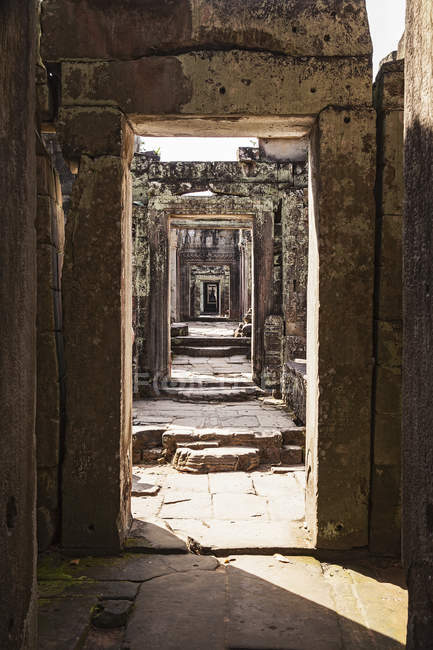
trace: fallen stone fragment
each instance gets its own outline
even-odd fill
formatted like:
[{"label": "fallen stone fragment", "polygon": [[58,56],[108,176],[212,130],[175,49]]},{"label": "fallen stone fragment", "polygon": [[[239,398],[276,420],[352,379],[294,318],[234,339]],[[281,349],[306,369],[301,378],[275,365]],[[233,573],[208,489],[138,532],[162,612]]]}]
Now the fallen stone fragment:
[{"label": "fallen stone fragment", "polygon": [[133,474],[132,489],[131,494],[138,497],[143,496],[153,496],[157,495],[160,490],[160,486],[153,484],[148,483],[143,480],[139,477]]},{"label": "fallen stone fragment", "polygon": [[201,450],[186,448],[178,448],[173,459],[173,466],[179,471],[194,473],[223,472],[228,471],[251,471],[259,466],[260,462],[260,456],[258,448],[236,447],[205,448]]},{"label": "fallen stone fragment", "polygon": [[271,469],[272,473],[277,474],[286,474],[292,472],[300,471],[304,471],[304,467],[303,463],[298,465],[286,466],[275,466],[271,467]]},{"label": "fallen stone fragment", "polygon": [[125,600],[107,600],[105,601],[101,601],[94,609],[92,615],[92,622],[95,627],[102,628],[117,628],[125,626],[130,612],[132,608],[132,602]]}]

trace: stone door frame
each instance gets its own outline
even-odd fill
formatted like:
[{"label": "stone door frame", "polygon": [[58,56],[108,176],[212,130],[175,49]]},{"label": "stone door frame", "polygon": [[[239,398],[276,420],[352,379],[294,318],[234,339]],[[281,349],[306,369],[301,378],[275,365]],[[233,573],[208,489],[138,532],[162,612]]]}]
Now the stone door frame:
[{"label": "stone door frame", "polygon": [[[289,29],[286,2],[274,10],[287,12],[278,52],[262,51],[276,22],[266,23],[260,48],[251,47],[251,40],[264,24],[262,19],[244,31],[237,29],[232,16],[210,50],[201,24],[193,39],[182,41],[182,34],[173,36],[168,53],[155,42],[152,48],[130,57],[129,42],[112,42],[111,19],[120,20],[117,5],[88,21],[76,20],[66,54],[64,34],[56,38],[56,14],[44,11],[43,36],[44,61],[58,64],[60,111],[56,126],[65,158],[78,168],[68,220],[63,292],[66,371],[67,375],[65,457],[62,469],[63,546],[107,553],[121,548],[129,530],[131,479],[131,414],[132,396],[130,216],[131,204],[129,164],[132,156],[133,132],[146,136],[252,136],[264,138],[309,138],[309,261],[307,347],[307,521],[313,543],[322,548],[340,549],[367,546],[368,534],[371,458],[371,405],[372,401],[376,118],[371,95],[371,42],[364,3],[333,21],[333,38],[322,42],[316,27],[329,19],[329,12],[303,13],[305,3],[294,3],[306,33]],[[124,6],[121,17],[134,28],[136,17]],[[100,505],[100,483],[107,485],[103,509]],[[108,39],[89,37],[96,26]],[[254,310],[267,310],[268,294],[261,301]],[[99,50],[102,43],[115,47],[110,54]],[[212,16],[219,5],[211,2],[206,5]],[[136,45],[140,49],[144,36],[141,29]],[[168,261],[162,254],[154,262],[163,264]],[[148,34],[153,34],[151,14]],[[263,238],[272,242],[272,231]],[[95,4],[89,12],[101,11]],[[253,20],[242,12],[242,20]],[[168,350],[160,350],[162,361]]]},{"label": "stone door frame", "polygon": [[274,209],[272,200],[267,198],[259,199],[216,197],[174,197],[176,198],[151,200],[148,207],[152,223],[156,218],[155,211],[157,212],[163,239],[161,245],[167,256],[165,265],[160,265],[156,270],[160,286],[166,287],[165,294],[168,298],[158,308],[161,315],[159,322],[162,326],[155,329],[159,332],[157,341],[152,344],[164,351],[164,358],[160,359],[161,379],[166,379],[169,374],[171,345],[169,324],[170,306],[170,299],[165,268],[170,268],[170,248],[168,244],[171,227],[179,227],[193,223],[195,227],[232,228],[251,228],[253,235],[252,263],[253,269],[253,296],[252,361],[253,379],[258,385],[262,384],[264,361],[264,325],[266,317],[272,312],[272,290]]}]

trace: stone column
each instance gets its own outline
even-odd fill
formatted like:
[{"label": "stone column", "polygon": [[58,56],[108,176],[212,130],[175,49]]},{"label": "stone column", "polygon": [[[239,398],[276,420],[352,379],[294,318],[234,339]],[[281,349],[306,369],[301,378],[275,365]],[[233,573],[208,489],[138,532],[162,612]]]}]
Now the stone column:
[{"label": "stone column", "polygon": [[177,305],[178,301],[177,270],[178,263],[177,258],[177,239],[178,237],[177,230],[172,228],[169,235],[170,243],[170,310],[171,320],[175,322],[178,320],[178,314]]},{"label": "stone column", "polygon": [[0,608],[1,614],[0,647],[13,649],[37,647],[36,531],[35,508],[35,422],[36,372],[35,337],[36,307],[36,244],[35,229],[36,209],[35,102],[36,27],[37,6],[34,0],[4,0],[0,5],[0,41],[2,48],[0,83],[1,106],[0,111],[1,134],[0,141],[0,194],[2,198],[0,228],[0,493],[1,521],[0,548]]},{"label": "stone column", "polygon": [[374,553],[401,555],[401,394],[402,372],[402,223],[403,201],[403,150],[404,60],[384,62],[376,81],[375,102],[378,118],[378,164],[376,188],[377,206],[376,235],[376,279],[374,325],[375,357],[374,390],[372,483],[369,548]]},{"label": "stone column", "polygon": [[339,549],[367,546],[370,472],[371,419],[374,238],[375,205],[374,192],[376,158],[375,127],[375,111],[367,109],[340,110],[329,107],[321,113],[313,130],[310,147],[310,213],[307,339],[307,495],[306,503],[307,521],[317,547]]},{"label": "stone column", "polygon": [[405,71],[405,193],[403,251],[403,496],[403,547],[409,593],[409,615],[407,645],[408,650],[420,650],[432,647],[433,629],[433,439],[432,431],[433,415],[433,329],[432,325],[433,303],[433,188],[432,175],[433,153],[433,6],[430,0],[409,0],[407,6]]},{"label": "stone column", "polygon": [[64,548],[80,552],[112,553],[120,550],[130,525],[132,368],[131,197],[129,166],[132,157],[133,141],[132,133],[122,113],[112,108],[78,108],[61,112],[58,128],[65,158],[78,164],[78,175],[74,186],[67,225],[63,285],[66,380],[66,413],[65,456],[62,474],[62,544]]}]

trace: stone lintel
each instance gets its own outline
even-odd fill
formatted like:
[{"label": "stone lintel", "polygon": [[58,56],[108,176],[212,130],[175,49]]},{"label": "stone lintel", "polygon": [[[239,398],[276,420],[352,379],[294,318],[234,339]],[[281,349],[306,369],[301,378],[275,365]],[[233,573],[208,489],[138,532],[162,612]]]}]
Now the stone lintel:
[{"label": "stone lintel", "polygon": [[[298,121],[300,117],[313,116],[329,105],[346,106],[371,106],[371,72],[369,56],[327,59],[282,57],[258,52],[225,51],[208,53],[196,52],[167,57],[149,57],[131,61],[90,62],[68,61],[62,63],[62,103],[64,107],[99,105],[118,106],[134,123],[138,134],[141,124],[149,136],[149,122],[152,116],[160,118],[172,116],[210,118],[214,121],[214,132],[218,132],[218,121],[237,120],[231,125],[232,133],[236,132],[237,122],[243,115],[250,118],[268,116],[267,125],[277,116],[285,116],[285,136],[290,137],[290,124],[295,126],[297,135],[305,135],[311,126],[311,120],[301,129]],[[265,123],[259,133],[260,137],[268,136]]]}]

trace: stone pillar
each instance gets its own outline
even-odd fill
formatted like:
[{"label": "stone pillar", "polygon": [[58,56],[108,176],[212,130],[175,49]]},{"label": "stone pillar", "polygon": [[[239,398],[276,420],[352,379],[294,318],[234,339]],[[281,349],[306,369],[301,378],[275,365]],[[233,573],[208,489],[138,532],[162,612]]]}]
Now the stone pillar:
[{"label": "stone pillar", "polygon": [[63,286],[66,379],[66,414],[65,455],[62,480],[62,544],[64,548],[80,552],[112,553],[120,550],[130,525],[132,368],[131,285],[131,195],[129,166],[132,157],[133,141],[132,133],[122,113],[112,108],[78,108],[61,112],[58,128],[65,158],[77,161],[79,169],[73,192],[67,226]]},{"label": "stone pillar", "polygon": [[433,182],[432,175],[433,153],[433,5],[430,0],[409,0],[407,7],[405,75],[405,191],[403,261],[404,275],[403,298],[403,468],[403,545],[409,593],[409,616],[407,646],[408,650],[419,650],[432,647],[433,629],[433,439],[432,431],[433,415],[433,330],[432,325],[433,303]]},{"label": "stone pillar", "polygon": [[37,372],[36,431],[37,453],[37,526],[39,551],[45,550],[57,539],[59,532],[59,466],[61,450],[62,402],[61,404],[63,348],[61,293],[61,281],[64,247],[64,220],[60,180],[42,143],[38,141],[37,148],[37,176],[38,192],[36,225],[37,239]]},{"label": "stone pillar", "polygon": [[177,308],[178,300],[178,289],[177,282],[178,284],[177,267],[178,267],[177,242],[178,237],[177,230],[173,228],[169,233],[170,247],[170,314],[172,322],[178,321],[178,312]]},{"label": "stone pillar", "polygon": [[374,193],[376,158],[375,133],[375,111],[368,109],[343,110],[328,108],[321,113],[313,130],[310,148],[310,215],[307,338],[307,482],[306,505],[307,521],[314,541],[319,548],[342,549],[367,545],[370,471],[371,420],[374,235],[375,208]]},{"label": "stone pillar", "polygon": [[375,105],[378,117],[378,163],[376,189],[377,208],[376,227],[376,278],[374,320],[375,364],[373,400],[374,405],[373,422],[373,447],[371,495],[370,531],[369,548],[374,553],[401,555],[401,385],[402,363],[402,223],[403,201],[403,118],[404,90],[404,60],[386,62],[382,66],[375,85]]},{"label": "stone pillar", "polygon": [[35,101],[36,22],[37,5],[34,0],[5,0],[0,3],[0,42],[2,46],[0,84],[1,107],[0,112],[1,133],[0,140],[0,194],[2,198],[0,228],[0,474],[1,533],[0,538],[0,619],[0,647],[14,650],[37,647],[36,618],[37,591],[35,581],[36,558],[35,483],[35,408],[36,386],[35,328],[36,316],[36,241],[34,224],[36,216]]}]

